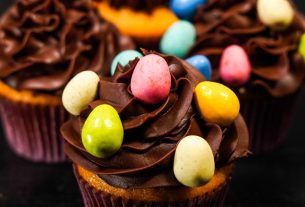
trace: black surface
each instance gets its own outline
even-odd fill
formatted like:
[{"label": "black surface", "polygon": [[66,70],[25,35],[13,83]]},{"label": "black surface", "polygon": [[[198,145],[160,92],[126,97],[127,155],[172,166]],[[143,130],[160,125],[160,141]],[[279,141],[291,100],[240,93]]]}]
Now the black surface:
[{"label": "black surface", "polygon": [[237,169],[233,178],[231,189],[226,206],[243,207],[259,207],[257,206],[266,207],[280,206],[295,207],[305,206],[305,149],[305,88],[303,88],[301,100],[293,122],[290,128],[287,139],[283,145],[272,153],[267,155],[260,156],[242,160],[238,162]]},{"label": "black surface", "polygon": [[[291,126],[287,141],[278,149],[271,154],[242,160],[237,163],[237,167],[226,204],[226,207],[286,207],[300,207],[305,206],[305,104],[305,89],[303,89],[302,94],[297,112]],[[82,200],[71,167],[70,163],[59,165],[49,165],[32,163],[15,156],[8,148],[3,135],[2,130],[0,130],[0,207],[36,207],[41,206],[76,207],[83,206]],[[0,13],[4,10],[11,1],[5,0],[0,0]],[[297,0],[296,2],[305,12],[305,4],[304,0]]]}]

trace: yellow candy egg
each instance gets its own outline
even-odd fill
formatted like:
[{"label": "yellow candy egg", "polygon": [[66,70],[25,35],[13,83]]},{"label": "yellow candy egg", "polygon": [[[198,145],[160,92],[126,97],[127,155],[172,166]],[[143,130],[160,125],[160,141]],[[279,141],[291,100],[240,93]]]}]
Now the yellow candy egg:
[{"label": "yellow candy egg", "polygon": [[238,99],[236,95],[232,90],[225,86],[219,83],[207,81],[203,81],[196,86],[195,91],[195,100],[199,111],[203,119],[207,122],[216,123],[222,126],[227,126],[231,124],[237,117],[239,113],[240,108],[240,104]]}]

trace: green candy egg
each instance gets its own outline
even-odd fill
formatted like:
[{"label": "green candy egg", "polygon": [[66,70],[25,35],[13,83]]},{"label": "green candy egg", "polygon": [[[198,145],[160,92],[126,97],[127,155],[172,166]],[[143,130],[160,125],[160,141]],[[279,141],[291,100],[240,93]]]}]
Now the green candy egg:
[{"label": "green candy egg", "polygon": [[160,48],[161,52],[166,54],[173,55],[178,56],[176,57],[184,58],[189,50],[191,48],[195,41],[196,37],[196,32],[195,28],[190,22],[186,21],[179,21],[175,23],[165,32],[165,33],[162,38],[160,44]]},{"label": "green candy egg", "polygon": [[118,113],[112,106],[106,104],[102,104],[97,107],[90,113],[83,126],[82,131],[82,142],[85,148],[88,152],[94,156],[101,158],[105,158],[109,157],[118,151],[122,145],[124,133],[123,126]]},{"label": "green candy egg", "polygon": [[119,63],[123,66],[126,66],[129,62],[130,61],[136,59],[134,58],[139,58],[143,57],[143,55],[137,51],[133,50],[127,50],[120,52],[113,60],[111,66],[111,70],[110,72],[112,77],[115,72],[118,63]]},{"label": "green candy egg", "polygon": [[305,61],[305,32],[301,37],[301,38],[298,50],[299,50],[299,52]]}]

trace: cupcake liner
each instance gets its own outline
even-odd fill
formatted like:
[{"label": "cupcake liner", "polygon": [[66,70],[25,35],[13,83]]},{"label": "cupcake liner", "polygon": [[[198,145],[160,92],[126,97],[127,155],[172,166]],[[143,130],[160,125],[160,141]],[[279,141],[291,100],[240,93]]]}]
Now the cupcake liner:
[{"label": "cupcake liner", "polygon": [[290,124],[296,108],[296,104],[299,96],[299,92],[295,93],[295,94],[279,98],[270,97],[263,99],[251,99],[251,100],[240,98],[241,106],[240,112],[243,116],[247,124],[249,130],[250,140],[250,150],[255,154],[269,153],[281,145],[285,139],[287,135]]},{"label": "cupcake liner", "polygon": [[56,163],[66,161],[66,158],[63,149],[63,142],[60,133],[60,126],[66,119],[68,115],[67,114],[62,106],[51,106],[39,104],[34,104],[10,100],[0,96],[0,100],[3,130],[5,131],[7,141],[10,147],[16,154],[29,160],[37,162]]},{"label": "cupcake liner", "polygon": [[221,185],[216,188],[212,191],[205,195],[189,199],[190,200],[172,202],[168,203],[162,203],[150,201],[140,201],[128,199],[123,199],[125,198],[115,196],[106,192],[95,189],[86,182],[78,173],[74,165],[74,173],[76,177],[82,196],[84,202],[84,206],[89,207],[186,207],[184,206],[193,207],[201,206],[208,207],[222,207],[224,204],[225,198],[229,188],[231,177],[230,177]]}]

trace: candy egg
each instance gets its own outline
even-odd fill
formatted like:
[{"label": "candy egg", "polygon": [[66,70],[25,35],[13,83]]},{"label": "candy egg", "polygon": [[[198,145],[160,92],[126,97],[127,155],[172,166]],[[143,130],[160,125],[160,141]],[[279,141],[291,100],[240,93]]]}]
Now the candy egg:
[{"label": "candy egg", "polygon": [[236,95],[232,90],[225,86],[219,83],[207,81],[200,82],[195,88],[195,101],[197,105],[199,111],[203,119],[207,122],[214,123],[218,124],[222,126],[227,126],[231,124],[237,117],[239,113],[240,105],[239,101]]},{"label": "candy egg", "polygon": [[171,26],[164,34],[160,42],[160,49],[162,53],[173,55],[177,56],[181,58],[185,57],[187,53],[194,43],[195,41],[196,36],[196,32],[195,28],[190,22],[186,21],[179,21],[171,25]]},{"label": "candy egg", "polygon": [[118,114],[116,110],[112,106],[105,104],[103,104],[98,106],[90,113],[85,122],[83,126],[81,135],[82,139],[83,146],[85,147],[86,151],[95,156],[101,158],[105,158],[109,157],[119,150],[122,144],[123,140],[124,132],[122,123]]},{"label": "candy egg", "polygon": [[301,37],[301,38],[298,50],[301,55],[305,61],[305,32]]},{"label": "candy egg", "polygon": [[171,83],[171,77],[168,65],[164,58],[154,54],[149,54],[140,59],[136,66],[132,75],[131,82],[131,91],[134,96],[141,101],[147,104],[157,104],[163,100],[169,95]]},{"label": "candy egg", "polygon": [[292,7],[288,0],[258,0],[257,3],[257,9],[258,15],[261,21],[266,25],[270,27],[275,30],[282,30],[287,28],[292,23],[294,16],[294,12]]},{"label": "candy egg", "polygon": [[205,4],[206,2],[206,0],[174,0],[170,1],[170,7],[173,12],[180,18],[183,19],[191,20],[193,17],[198,7]]},{"label": "candy egg", "polygon": [[136,50],[126,50],[121,52],[113,59],[111,66],[111,70],[110,72],[112,76],[114,74],[118,63],[124,67],[125,66],[130,62],[128,61],[134,60],[136,58],[140,58],[144,56]]},{"label": "candy egg", "polygon": [[97,74],[92,71],[84,71],[79,73],[69,81],[64,90],[62,96],[62,100],[64,108],[70,113],[74,115],[79,115],[82,109],[96,97],[99,80],[99,78]]},{"label": "candy egg", "polygon": [[186,186],[193,187],[197,187],[202,185],[210,181],[214,174],[215,168],[214,157],[211,149],[208,143],[201,137],[192,135],[184,138],[180,141],[176,149],[174,160],[174,167],[173,167],[175,178],[181,183]]},{"label": "candy egg", "polygon": [[206,80],[211,80],[212,71],[211,68],[211,64],[209,60],[206,56],[200,55],[196,55],[191,57],[190,57],[187,59],[186,60],[187,62],[197,69],[205,76]]},{"label": "candy egg", "polygon": [[241,85],[245,83],[249,80],[251,73],[251,65],[248,57],[246,53],[243,48],[237,45],[231,45],[224,50],[220,61],[220,76],[223,81],[228,84],[233,86],[237,86]]}]

